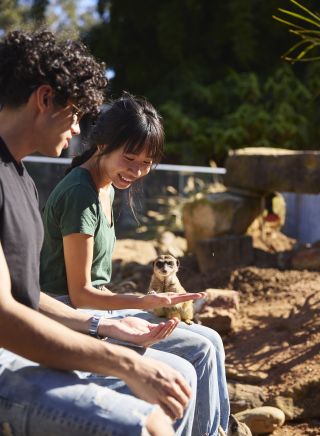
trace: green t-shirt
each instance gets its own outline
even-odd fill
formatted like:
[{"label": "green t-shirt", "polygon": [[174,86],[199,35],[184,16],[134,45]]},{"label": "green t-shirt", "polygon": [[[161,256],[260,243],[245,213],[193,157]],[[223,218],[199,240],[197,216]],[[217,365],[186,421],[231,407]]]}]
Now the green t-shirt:
[{"label": "green t-shirt", "polygon": [[[115,242],[114,224],[112,215],[112,225],[109,224],[101,205],[96,188],[89,172],[84,168],[76,167],[60,181],[52,192],[48,199],[44,212],[44,229],[45,233],[41,256],[40,277],[41,289],[46,292],[54,293],[60,295],[68,293],[66,273],[63,250],[63,237],[73,233],[81,233],[94,236],[94,249],[91,273],[92,286],[96,286],[109,283],[111,279],[112,267],[112,254]],[[110,198],[113,203],[114,189],[111,185]]]}]

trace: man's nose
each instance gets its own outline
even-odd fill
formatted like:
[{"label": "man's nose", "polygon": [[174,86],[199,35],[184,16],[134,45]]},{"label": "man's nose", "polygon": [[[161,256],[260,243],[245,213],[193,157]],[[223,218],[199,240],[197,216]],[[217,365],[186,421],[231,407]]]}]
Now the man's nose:
[{"label": "man's nose", "polygon": [[71,124],[71,129],[72,135],[79,135],[80,133],[80,125],[78,119],[76,119],[78,118],[74,119],[72,125]]}]

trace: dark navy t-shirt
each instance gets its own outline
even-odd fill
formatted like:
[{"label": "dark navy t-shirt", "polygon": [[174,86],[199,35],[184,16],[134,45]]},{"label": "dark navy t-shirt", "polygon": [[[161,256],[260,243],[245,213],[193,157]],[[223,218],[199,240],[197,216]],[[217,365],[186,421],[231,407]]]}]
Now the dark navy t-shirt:
[{"label": "dark navy t-shirt", "polygon": [[37,191],[33,181],[23,164],[16,161],[10,153],[1,137],[0,139],[0,237],[1,243],[9,269],[12,287],[12,294],[15,299],[25,305],[35,309],[38,308],[40,292],[39,277],[39,270],[40,254],[43,238],[43,227],[40,213],[39,211]]}]

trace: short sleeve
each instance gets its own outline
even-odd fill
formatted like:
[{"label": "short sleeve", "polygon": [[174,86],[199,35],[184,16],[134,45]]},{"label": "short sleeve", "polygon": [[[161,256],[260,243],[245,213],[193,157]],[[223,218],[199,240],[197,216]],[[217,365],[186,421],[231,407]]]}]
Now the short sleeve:
[{"label": "short sleeve", "polygon": [[82,185],[76,185],[66,191],[60,199],[57,207],[58,219],[60,230],[63,237],[73,233],[81,233],[93,236],[97,227],[98,217],[98,198],[90,188]]}]

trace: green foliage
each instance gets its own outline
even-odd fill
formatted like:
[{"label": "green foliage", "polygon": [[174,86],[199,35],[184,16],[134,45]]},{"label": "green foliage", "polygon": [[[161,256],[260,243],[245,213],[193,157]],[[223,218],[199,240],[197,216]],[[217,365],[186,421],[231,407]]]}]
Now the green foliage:
[{"label": "green foliage", "polygon": [[192,163],[196,157],[199,163],[206,163],[212,158],[222,163],[228,150],[244,147],[261,147],[265,146],[291,148],[310,148],[313,139],[311,127],[315,105],[312,93],[296,76],[289,66],[283,65],[276,70],[273,74],[262,80],[255,73],[241,73],[231,72],[223,79],[205,87],[199,85],[189,90],[193,93],[197,89],[197,95],[193,96],[194,105],[190,107],[180,105],[174,101],[168,101],[160,107],[165,119],[165,127],[168,139],[168,151],[181,155],[185,163]]},{"label": "green foliage", "polygon": [[19,4],[18,0],[1,0],[0,5],[0,29],[5,30],[22,25],[22,23],[26,20],[27,12],[28,8]]},{"label": "green foliage", "polygon": [[[292,148],[316,148],[320,140],[318,98],[320,87],[320,72],[316,65],[292,69],[286,64],[281,64],[280,56],[291,46],[295,44],[297,36],[307,44],[314,44],[320,27],[316,29],[310,28],[306,33],[303,26],[316,26],[318,15],[314,11],[320,3],[315,0],[304,0],[308,8],[294,0],[161,0],[134,0],[134,6],[132,0],[96,0],[96,16],[91,12],[79,17],[75,0],[34,0],[29,2],[29,9],[18,0],[3,0],[0,4],[0,28],[4,29],[11,25],[18,25],[22,22],[45,16],[47,23],[58,30],[71,27],[78,30],[95,55],[115,71],[115,78],[111,81],[109,89],[111,97],[117,97],[123,89],[149,98],[163,115],[166,133],[166,161],[185,164],[206,164],[213,159],[221,165],[230,149],[248,146],[268,146]],[[280,13],[294,22],[290,28],[295,33],[289,32],[271,17],[278,8],[282,9]],[[58,17],[53,5],[58,6],[62,12]],[[296,50],[302,49],[303,45],[297,45]],[[306,22],[302,17],[312,20]]]}]

